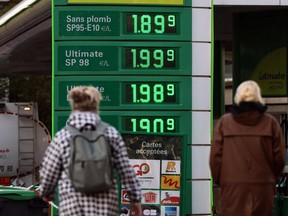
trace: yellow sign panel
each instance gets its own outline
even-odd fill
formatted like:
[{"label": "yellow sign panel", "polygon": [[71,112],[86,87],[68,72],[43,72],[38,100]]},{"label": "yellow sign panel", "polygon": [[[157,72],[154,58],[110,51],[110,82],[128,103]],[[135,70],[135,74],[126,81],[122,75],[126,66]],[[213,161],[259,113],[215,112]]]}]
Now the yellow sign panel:
[{"label": "yellow sign panel", "polygon": [[161,189],[172,189],[176,190],[175,189],[179,190],[180,188],[180,175],[162,175],[161,178]]},{"label": "yellow sign panel", "polygon": [[68,3],[101,3],[124,4],[157,4],[162,5],[160,4],[167,5],[182,5],[184,4],[184,0],[68,0]]},{"label": "yellow sign panel", "polygon": [[286,62],[287,62],[286,46],[275,50],[266,55],[259,63],[255,68],[251,75],[251,79],[257,82],[260,86],[263,96],[278,96],[287,95],[287,79],[286,74],[287,66]]}]

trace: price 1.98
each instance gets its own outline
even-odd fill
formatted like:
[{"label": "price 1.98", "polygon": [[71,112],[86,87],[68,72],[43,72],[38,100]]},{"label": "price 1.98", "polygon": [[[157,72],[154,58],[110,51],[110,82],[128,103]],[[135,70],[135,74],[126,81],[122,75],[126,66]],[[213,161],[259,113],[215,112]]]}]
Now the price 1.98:
[{"label": "price 1.98", "polygon": [[142,83],[138,82],[140,83],[125,83],[125,93],[126,97],[125,102],[128,103],[132,103],[153,104],[166,104],[164,103],[172,104],[177,102],[176,91],[178,83]]}]

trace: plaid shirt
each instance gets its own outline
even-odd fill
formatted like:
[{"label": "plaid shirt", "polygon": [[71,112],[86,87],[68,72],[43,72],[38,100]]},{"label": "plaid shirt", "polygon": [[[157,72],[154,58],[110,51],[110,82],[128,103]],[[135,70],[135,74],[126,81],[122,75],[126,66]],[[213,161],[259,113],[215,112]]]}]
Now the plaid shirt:
[{"label": "plaid shirt", "polygon": [[[40,171],[40,194],[47,197],[54,194],[58,182],[59,190],[59,214],[62,216],[110,216],[119,215],[118,200],[118,192],[116,179],[114,179],[114,186],[109,191],[92,194],[85,194],[75,191],[69,178],[67,175],[69,163],[70,145],[68,141],[71,136],[70,132],[64,128],[55,134],[55,136],[45,153]],[[140,203],[141,199],[141,192],[140,185],[136,178],[134,171],[130,164],[126,148],[121,136],[117,130],[114,127],[110,126],[104,131],[104,134],[111,146],[112,152],[112,162],[119,175],[121,181],[122,187],[127,189],[130,200],[134,203]],[[79,129],[83,127],[86,123],[95,125],[101,119],[97,114],[90,112],[83,112],[73,111],[69,117],[67,123]]]}]

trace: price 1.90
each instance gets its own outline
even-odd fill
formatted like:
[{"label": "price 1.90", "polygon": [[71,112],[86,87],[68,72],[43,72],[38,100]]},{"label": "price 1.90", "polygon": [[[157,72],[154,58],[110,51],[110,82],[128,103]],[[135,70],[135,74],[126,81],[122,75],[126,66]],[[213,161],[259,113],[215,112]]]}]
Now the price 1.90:
[{"label": "price 1.90", "polygon": [[152,104],[162,104],[169,103],[167,104],[175,103],[177,102],[176,95],[176,89],[177,83],[142,83],[138,82],[140,83],[126,83],[125,86],[125,92],[126,98],[125,102],[128,103],[133,103]]},{"label": "price 1.90", "polygon": [[137,69],[141,68],[142,69],[149,69],[153,68],[156,69],[171,68],[176,68],[176,49],[174,48],[126,48],[126,67],[128,68]]},{"label": "price 1.90", "polygon": [[148,133],[152,132],[157,133],[172,132],[176,132],[176,121],[175,117],[127,117],[125,120],[126,125],[125,130],[135,132],[148,132]]}]

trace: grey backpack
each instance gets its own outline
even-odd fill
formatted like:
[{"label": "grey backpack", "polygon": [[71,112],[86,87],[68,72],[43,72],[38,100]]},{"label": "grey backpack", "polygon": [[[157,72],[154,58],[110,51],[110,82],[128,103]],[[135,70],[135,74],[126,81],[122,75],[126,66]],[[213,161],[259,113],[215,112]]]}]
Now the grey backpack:
[{"label": "grey backpack", "polygon": [[96,130],[86,130],[80,131],[73,127],[67,124],[66,129],[69,130],[72,135],[70,141],[70,153],[69,176],[73,185],[77,191],[84,193],[92,193],[105,191],[110,189],[113,183],[113,170],[111,158],[111,148],[109,143],[105,139],[103,131],[107,128],[108,124],[100,122],[96,126]]}]

